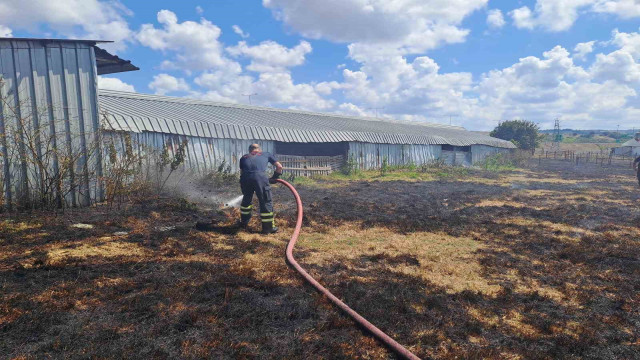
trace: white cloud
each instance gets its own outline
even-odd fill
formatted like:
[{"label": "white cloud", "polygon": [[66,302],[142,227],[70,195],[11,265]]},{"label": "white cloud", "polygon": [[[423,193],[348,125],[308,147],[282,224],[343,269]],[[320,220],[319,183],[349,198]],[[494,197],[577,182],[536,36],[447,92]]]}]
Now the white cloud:
[{"label": "white cloud", "polygon": [[15,29],[21,29],[34,32],[42,25],[46,24],[47,28],[51,29],[64,36],[73,37],[113,40],[115,44],[107,44],[103,46],[113,51],[121,50],[126,47],[125,42],[131,37],[131,31],[127,22],[124,17],[133,13],[117,1],[81,0],[2,0],[0,4],[0,23]]},{"label": "white cloud", "polygon": [[12,30],[8,27],[1,25],[0,26],[0,37],[12,37]]},{"label": "white cloud", "polygon": [[493,9],[488,11],[487,16],[487,20],[486,20],[489,27],[494,29],[501,28],[506,24],[504,17],[501,10],[497,9]]},{"label": "white cloud", "polygon": [[520,8],[515,9],[509,13],[513,20],[516,27],[521,28],[532,29],[536,26],[533,17],[533,12],[527,7],[525,6]]},{"label": "white cloud", "polygon": [[501,120],[523,118],[539,122],[545,127],[553,126],[553,118],[560,116],[567,127],[602,128],[612,119],[624,126],[634,126],[640,113],[638,93],[640,86],[640,33],[621,33],[616,30],[608,43],[618,48],[607,54],[597,54],[594,61],[586,68],[575,64],[576,54],[586,54],[593,51],[594,42],[577,44],[573,54],[559,45],[543,53],[541,57],[533,56],[524,57],[512,66],[487,72],[475,80],[470,73],[441,73],[438,64],[430,57],[420,56],[409,62],[405,56],[383,54],[362,59],[359,70],[344,69],[342,82],[318,84],[315,91],[323,95],[340,91],[346,101],[335,106],[335,111],[356,115],[376,115],[369,109],[384,107],[385,116],[410,120],[426,120],[448,123],[449,115],[453,116],[458,124],[474,129],[489,129]]},{"label": "white cloud", "polygon": [[227,48],[227,51],[234,56],[242,56],[252,59],[247,69],[256,72],[282,72],[287,68],[300,65],[304,63],[306,55],[312,51],[311,45],[307,41],[302,41],[296,46],[292,48],[288,48],[273,41],[265,41],[255,46],[249,46],[245,41],[241,41],[236,46]]},{"label": "white cloud", "polygon": [[350,103],[343,103],[338,106],[338,112],[346,115],[357,116],[368,116],[371,115],[367,113],[366,110],[362,109],[358,106],[354,104]]},{"label": "white cloud", "polygon": [[[614,117],[617,123],[631,125],[640,114],[638,92],[640,77],[640,34],[614,31],[607,44],[616,48],[608,53],[595,55],[593,60],[583,66],[575,65],[578,59],[587,61],[587,54],[594,53],[595,41],[576,44],[572,53],[559,45],[538,56],[524,57],[511,66],[490,71],[475,79],[471,73],[461,72],[444,73],[433,59],[421,54],[415,58],[409,55],[423,48],[431,48],[446,38],[463,40],[467,32],[454,23],[443,23],[429,27],[430,31],[442,32],[418,47],[413,47],[414,40],[401,36],[399,40],[354,39],[348,46],[353,65],[341,65],[342,76],[341,80],[312,83],[299,83],[292,77],[291,68],[303,64],[313,47],[306,40],[291,48],[270,40],[255,44],[244,40],[229,48],[219,41],[220,29],[205,19],[195,22],[179,22],[175,14],[164,10],[158,17],[160,29],[149,25],[140,33],[148,47],[170,54],[169,63],[164,66],[193,71],[193,82],[167,74],[157,75],[149,86],[158,94],[186,92],[190,96],[225,102],[248,103],[247,94],[257,94],[252,97],[252,104],[358,115],[375,116],[375,108],[384,108],[384,116],[407,120],[448,122],[452,115],[458,124],[475,129],[488,129],[502,119],[524,118],[540,122],[544,126],[552,126],[553,118],[561,116],[565,125],[586,128],[600,127]],[[523,22],[528,16],[533,28],[539,26],[539,15],[523,9],[520,16]],[[389,6],[373,0],[369,0],[374,13],[377,6]],[[245,69],[240,62],[247,58],[249,62]],[[268,0],[282,4],[285,0]]]},{"label": "white cloud", "polygon": [[195,9],[197,14],[202,15],[204,13],[204,9],[202,7],[198,5]]},{"label": "white cloud", "polygon": [[640,84],[640,64],[636,63],[633,57],[629,52],[622,50],[618,50],[608,54],[596,54],[596,60],[590,69],[590,71],[595,80],[603,81],[614,80],[621,83]]},{"label": "white cloud", "polygon": [[185,92],[190,90],[189,86],[183,78],[177,78],[168,74],[162,73],[153,77],[153,81],[149,84],[149,88],[159,95],[164,95],[169,93],[178,92]]},{"label": "white cloud", "polygon": [[339,88],[343,91],[345,98],[352,104],[346,108],[351,114],[359,111],[352,106],[357,106],[359,110],[384,107],[385,115],[400,118],[413,118],[427,114],[434,118],[441,118],[468,110],[474,101],[465,97],[465,93],[471,90],[473,76],[469,73],[451,73],[443,74],[439,73],[439,67],[432,58],[421,56],[409,62],[403,57],[398,55],[391,58],[385,57],[367,60],[358,71],[353,71],[346,68],[343,72],[344,79]]},{"label": "white cloud", "polygon": [[575,65],[566,49],[559,46],[545,53],[541,59],[533,56],[524,58],[512,66],[504,69],[491,71],[483,75],[479,83],[473,90],[479,101],[474,112],[494,121],[503,119],[523,118],[541,122],[542,127],[551,127],[555,117],[560,116],[567,127],[592,128],[606,127],[607,122],[615,118],[618,123],[633,126],[638,110],[631,104],[637,96],[637,88],[640,77],[640,70],[629,54],[622,50],[616,50],[609,54],[597,54],[595,63],[587,69]]},{"label": "white cloud", "polygon": [[331,109],[334,105],[334,101],[325,99],[317,93],[312,85],[308,84],[295,84],[290,73],[261,73],[259,78],[253,85],[252,89],[258,94],[257,99],[263,103],[288,104],[290,108],[313,110],[314,111],[325,111]]},{"label": "white cloud", "polygon": [[174,58],[163,62],[163,69],[180,69],[189,73],[195,71],[224,67],[229,65],[229,60],[223,55],[223,45],[219,40],[221,29],[203,17],[199,22],[189,21],[179,22],[176,14],[168,10],[160,10],[157,15],[158,23],[162,25],[160,29],[151,24],[143,24],[136,37],[141,44],[155,50],[174,53]]},{"label": "white cloud", "polygon": [[99,89],[112,90],[130,92],[136,92],[134,86],[123,81],[117,78],[106,77],[102,76],[98,76],[98,85]]},{"label": "white cloud", "polygon": [[593,7],[593,11],[597,12],[614,14],[624,19],[636,17],[640,17],[640,2],[637,0],[599,0],[595,2]]},{"label": "white cloud", "polygon": [[[259,93],[251,100],[256,104],[320,110],[330,109],[334,102],[322,97],[312,84],[303,84],[295,83],[290,73],[289,68],[303,64],[306,55],[312,51],[311,45],[304,40],[290,49],[273,41],[266,41],[253,46],[242,40],[236,46],[226,47],[219,39],[221,32],[220,28],[204,18],[197,22],[189,21],[179,22],[177,16],[171,11],[163,10],[158,13],[159,28],[149,24],[143,25],[136,38],[144,45],[171,55],[170,60],[162,61],[160,67],[164,69],[182,70],[189,75],[195,75],[193,82],[197,87],[190,87],[186,80],[167,74],[158,74],[148,86],[158,94],[166,94],[174,92],[187,92],[191,96],[218,101],[233,102],[247,102],[245,94]],[[240,63],[226,56],[251,59],[246,69],[258,74],[248,75]]]},{"label": "white cloud", "polygon": [[575,59],[584,60],[588,54],[593,53],[595,41],[590,41],[588,42],[579,43],[575,46],[574,51],[573,59],[574,58]]},{"label": "white cloud", "polygon": [[232,28],[234,32],[242,38],[245,39],[251,36],[249,35],[251,34],[246,33],[237,25],[233,25]]},{"label": "white cloud", "polygon": [[603,13],[612,14],[624,18],[640,17],[640,1],[634,0],[537,0],[533,11],[527,5],[514,10],[509,13],[513,19],[515,27],[528,29],[541,28],[551,31],[563,31],[569,29],[575,22],[582,13]]},{"label": "white cloud", "polygon": [[459,27],[464,18],[473,12],[482,8],[487,4],[487,0],[309,0],[301,7],[298,0],[263,0],[263,5],[272,10],[276,18],[281,20],[296,31],[307,37],[317,39],[326,39],[337,42],[351,43],[350,52],[353,56],[369,56],[359,54],[369,54],[384,51],[396,50],[403,54],[420,53],[446,43],[456,43],[464,41],[468,31]]},{"label": "white cloud", "polygon": [[290,73],[286,72],[268,72],[260,73],[257,79],[247,75],[243,75],[239,69],[229,72],[225,71],[207,72],[197,77],[194,82],[206,90],[196,95],[202,98],[218,101],[241,103],[246,103],[248,99],[245,95],[250,94],[257,94],[252,97],[252,104],[271,106],[276,105],[308,110],[325,111],[330,110],[334,105],[334,100],[326,99],[321,95],[328,95],[327,90],[322,88],[316,89],[312,84],[295,84]]},{"label": "white cloud", "polygon": [[616,46],[632,55],[636,61],[640,61],[640,33],[629,33],[619,32],[617,29],[613,31],[611,43]]}]

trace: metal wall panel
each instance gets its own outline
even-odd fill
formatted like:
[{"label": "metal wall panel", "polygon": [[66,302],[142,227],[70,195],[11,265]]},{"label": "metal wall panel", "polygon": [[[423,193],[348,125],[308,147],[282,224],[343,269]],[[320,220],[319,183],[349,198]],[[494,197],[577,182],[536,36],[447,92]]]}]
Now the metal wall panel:
[{"label": "metal wall panel", "polygon": [[[74,159],[73,171],[69,172],[57,189],[55,196],[64,197],[69,205],[87,205],[103,196],[98,180],[102,167],[99,151],[92,151],[96,146],[100,130],[97,100],[97,79],[93,46],[83,43],[47,41],[15,41],[3,38],[0,42],[0,76],[3,80],[3,86],[0,90],[3,105],[0,109],[0,135],[4,139],[0,143],[2,158],[3,203],[7,207],[11,207],[17,203],[27,204],[50,187],[47,178],[61,171],[60,154],[66,154],[65,159]],[[33,166],[37,162],[41,162],[43,166]]]},{"label": "metal wall panel", "polygon": [[414,144],[408,145],[386,144],[378,144],[355,142],[350,142],[348,156],[354,159],[361,169],[376,169],[381,167],[384,159],[386,158],[389,165],[407,165],[411,164],[418,165],[426,164],[440,158],[441,149],[441,145],[424,145]]},{"label": "metal wall panel", "polygon": [[486,157],[500,153],[509,153],[511,149],[499,148],[483,145],[475,145],[471,146],[471,152],[457,151],[443,151],[440,145],[409,145],[377,144],[354,142],[349,142],[349,155],[357,162],[361,169],[376,169],[381,167],[383,159],[386,157],[389,165],[404,165],[413,164],[418,165],[425,164],[437,160],[441,160],[450,165],[457,165],[468,166],[483,161]]},{"label": "metal wall panel", "polygon": [[476,164],[483,161],[488,157],[494,155],[498,153],[508,153],[512,150],[509,149],[499,148],[483,145],[471,145],[471,163]]},{"label": "metal wall panel", "polygon": [[[220,166],[229,167],[234,174],[239,171],[239,159],[248,152],[249,146],[254,143],[259,143],[264,151],[274,153],[275,149],[274,142],[270,141],[253,140],[225,139],[185,136],[152,132],[144,132],[140,133],[115,131],[102,131],[103,139],[106,144],[113,142],[118,153],[122,154],[126,151],[124,138],[128,134],[132,139],[132,147],[144,158],[150,158],[144,155],[154,151],[161,152],[165,146],[169,149],[169,153],[173,156],[179,145],[185,140],[187,140],[185,161],[182,167],[184,171],[192,172],[198,174],[205,174],[210,171],[216,171]],[[103,155],[106,159],[108,155],[108,146],[104,146]],[[108,160],[106,166],[108,167]]]}]

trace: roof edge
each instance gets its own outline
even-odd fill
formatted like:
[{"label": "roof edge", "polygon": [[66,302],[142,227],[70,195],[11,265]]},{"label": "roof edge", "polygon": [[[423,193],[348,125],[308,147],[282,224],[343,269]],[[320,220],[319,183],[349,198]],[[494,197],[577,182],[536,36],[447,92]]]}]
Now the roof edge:
[{"label": "roof edge", "polygon": [[0,41],[29,41],[52,42],[70,42],[93,43],[93,44],[100,43],[112,43],[115,41],[107,40],[83,39],[69,39],[47,38],[36,38],[14,37],[0,37]]}]

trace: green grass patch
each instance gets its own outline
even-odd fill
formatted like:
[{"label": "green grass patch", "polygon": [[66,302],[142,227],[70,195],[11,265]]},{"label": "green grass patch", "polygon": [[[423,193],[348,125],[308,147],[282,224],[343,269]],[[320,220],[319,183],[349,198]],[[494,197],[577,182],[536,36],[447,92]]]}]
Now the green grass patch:
[{"label": "green grass patch", "polygon": [[493,172],[497,172],[510,171],[516,169],[516,161],[511,157],[501,153],[499,153],[492,156],[487,157],[485,160],[478,164],[482,169]]}]

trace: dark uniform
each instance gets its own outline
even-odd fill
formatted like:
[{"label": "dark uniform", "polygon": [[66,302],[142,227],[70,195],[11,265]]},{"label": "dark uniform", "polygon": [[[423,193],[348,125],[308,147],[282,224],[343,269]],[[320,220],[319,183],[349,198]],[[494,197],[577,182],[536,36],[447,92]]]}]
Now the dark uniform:
[{"label": "dark uniform", "polygon": [[246,226],[249,222],[252,215],[252,202],[254,191],[259,201],[260,207],[260,213],[263,231],[268,232],[274,230],[274,216],[269,179],[265,172],[270,162],[273,166],[277,161],[271,153],[255,151],[245,155],[240,160],[240,167],[241,171],[240,184],[243,195],[243,199],[241,203],[241,225]]},{"label": "dark uniform", "polygon": [[639,156],[634,160],[634,164],[636,168],[637,172],[637,178],[640,186],[640,156]]}]

